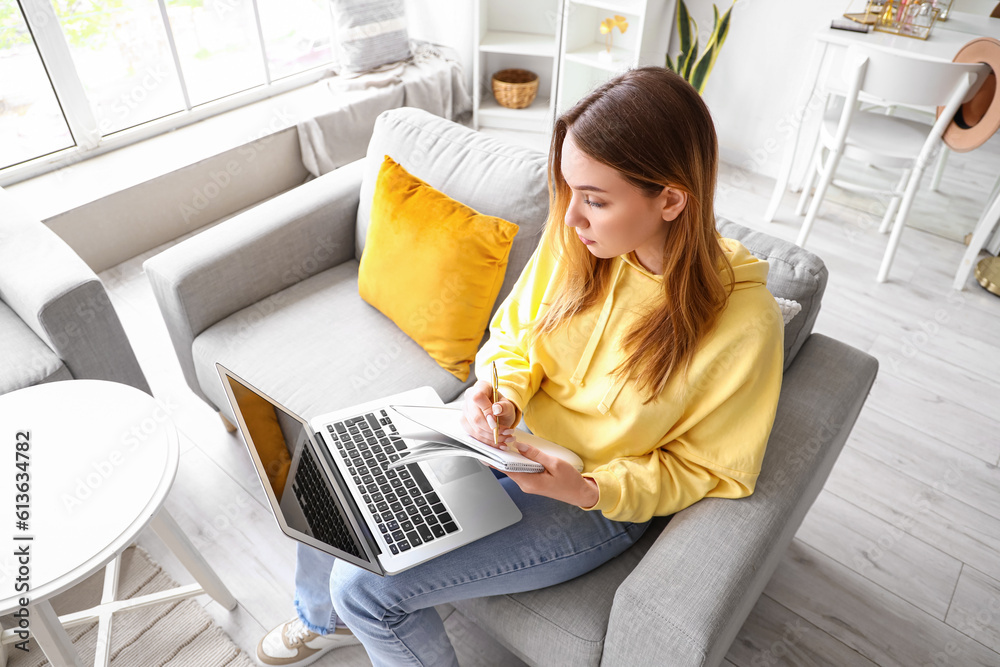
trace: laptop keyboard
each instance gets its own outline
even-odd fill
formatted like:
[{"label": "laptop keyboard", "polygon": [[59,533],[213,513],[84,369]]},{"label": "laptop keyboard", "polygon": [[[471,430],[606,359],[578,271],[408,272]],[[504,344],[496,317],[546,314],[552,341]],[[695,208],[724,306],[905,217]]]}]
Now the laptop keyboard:
[{"label": "laptop keyboard", "polygon": [[304,447],[302,453],[293,488],[314,537],[321,541],[339,548],[359,558],[364,558],[357,549],[355,540],[333,500],[332,493],[323,479],[319,468],[309,447]]},{"label": "laptop keyboard", "polygon": [[399,452],[406,447],[386,411],[382,410],[327,425],[331,438],[346,462],[353,480],[363,495],[363,499],[374,518],[391,552],[395,555],[457,531],[459,527],[449,511],[417,464],[387,471],[386,466],[400,458]]}]

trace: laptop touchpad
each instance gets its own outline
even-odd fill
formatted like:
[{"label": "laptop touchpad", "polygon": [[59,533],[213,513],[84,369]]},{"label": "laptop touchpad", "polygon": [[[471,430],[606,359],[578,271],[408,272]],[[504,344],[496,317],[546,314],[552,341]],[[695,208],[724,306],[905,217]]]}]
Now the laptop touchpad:
[{"label": "laptop touchpad", "polygon": [[476,459],[463,456],[451,456],[443,458],[435,459],[426,462],[440,483],[443,485],[479,472],[485,467]]}]

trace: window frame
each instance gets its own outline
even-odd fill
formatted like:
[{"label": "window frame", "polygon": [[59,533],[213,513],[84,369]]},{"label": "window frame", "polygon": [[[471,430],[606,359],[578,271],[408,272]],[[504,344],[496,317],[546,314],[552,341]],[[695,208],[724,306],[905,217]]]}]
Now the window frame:
[{"label": "window frame", "polygon": [[[265,83],[195,106],[191,104],[166,6],[166,0],[156,0],[165,28],[173,66],[177,73],[182,93],[184,108],[174,113],[120,130],[103,137],[73,60],[69,46],[50,0],[17,0],[68,126],[74,145],[0,169],[0,187],[10,185],[39,175],[64,168],[84,160],[301,87],[324,78],[334,61],[322,63],[302,72],[274,80],[271,74],[257,0],[251,0],[255,22],[259,57],[264,61]],[[331,14],[331,44],[334,33]]]}]

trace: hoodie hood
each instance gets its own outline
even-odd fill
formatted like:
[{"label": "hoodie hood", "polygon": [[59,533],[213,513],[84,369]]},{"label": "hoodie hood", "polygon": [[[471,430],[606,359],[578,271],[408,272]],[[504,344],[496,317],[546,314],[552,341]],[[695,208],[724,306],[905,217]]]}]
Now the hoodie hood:
[{"label": "hoodie hood", "polygon": [[[738,240],[723,238],[719,238],[720,245],[735,274],[735,284],[733,290],[737,291],[758,286],[766,286],[769,267],[768,262],[759,259],[753,255]],[[724,282],[728,285],[729,279],[728,272],[724,268],[721,272]]]}]

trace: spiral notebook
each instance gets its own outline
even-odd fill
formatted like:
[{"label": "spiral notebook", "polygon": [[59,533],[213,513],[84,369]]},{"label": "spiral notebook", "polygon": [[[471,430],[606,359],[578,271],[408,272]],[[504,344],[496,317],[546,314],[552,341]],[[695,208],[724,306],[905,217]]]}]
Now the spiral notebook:
[{"label": "spiral notebook", "polygon": [[[461,408],[441,406],[389,405],[390,409],[428,430],[423,432],[406,432],[403,437],[423,442],[409,448],[407,454],[388,467],[395,468],[412,463],[441,457],[456,456],[471,457],[506,472],[542,472],[545,467],[515,451],[502,450],[480,442],[467,433],[461,425]],[[583,461],[577,454],[562,446],[525,431],[517,430],[515,434],[518,440],[534,446],[540,450],[567,461],[579,471],[583,471]]]}]

